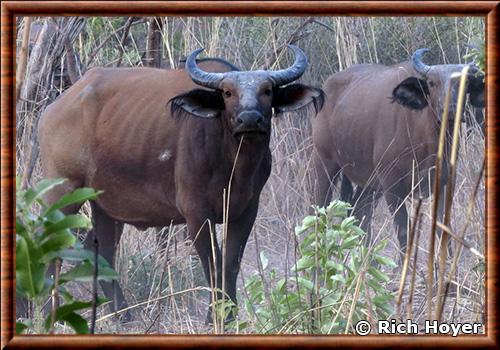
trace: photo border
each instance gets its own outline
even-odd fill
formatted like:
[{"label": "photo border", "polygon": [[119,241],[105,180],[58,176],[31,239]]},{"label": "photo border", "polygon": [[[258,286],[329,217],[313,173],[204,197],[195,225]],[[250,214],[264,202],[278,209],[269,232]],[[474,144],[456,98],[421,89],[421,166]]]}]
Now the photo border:
[{"label": "photo border", "polygon": [[[495,348],[499,347],[498,292],[499,239],[498,234],[498,167],[499,159],[498,136],[498,102],[500,98],[498,90],[499,68],[499,1],[408,1],[338,1],[174,1],[164,2],[156,1],[132,2],[110,1],[87,1],[75,2],[53,1],[6,1],[1,3],[1,327],[1,347],[11,349],[31,347],[38,349],[47,348],[166,348],[226,348],[230,347],[253,348],[322,348],[338,346],[372,348],[391,347],[438,347]],[[14,286],[15,165],[15,103],[14,99],[15,69],[15,16],[98,16],[149,16],[153,15],[184,16],[385,16],[429,16],[433,15],[456,16],[483,16],[486,20],[487,93],[486,162],[486,267],[486,335],[462,336],[457,337],[421,335],[395,336],[370,335],[365,337],[349,335],[165,335],[96,335],[92,336],[72,335],[24,335],[14,336]]]}]

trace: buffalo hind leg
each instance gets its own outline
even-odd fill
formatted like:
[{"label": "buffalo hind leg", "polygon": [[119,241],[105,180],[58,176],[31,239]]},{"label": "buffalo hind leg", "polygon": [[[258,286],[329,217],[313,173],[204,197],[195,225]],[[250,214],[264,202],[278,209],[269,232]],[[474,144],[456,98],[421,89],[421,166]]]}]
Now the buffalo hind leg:
[{"label": "buffalo hind leg", "polygon": [[325,159],[319,157],[319,155],[315,154],[314,162],[315,166],[317,181],[315,188],[315,204],[321,207],[326,206],[331,202],[333,195],[333,190],[336,181],[340,173],[340,167],[333,161]]},{"label": "buffalo hind leg", "polygon": [[[107,215],[94,201],[92,204],[92,214],[94,225],[93,230],[87,234],[84,244],[85,248],[94,251],[94,235],[97,240],[98,246],[98,254],[105,258],[112,268],[115,268],[115,254],[123,229],[123,224],[116,221]],[[114,280],[111,282],[99,281],[105,296],[111,301],[110,306],[112,312],[115,312],[128,306],[118,281]],[[123,320],[127,322],[131,320],[131,313],[127,311],[120,315]]]},{"label": "buffalo hind leg", "polygon": [[394,191],[389,191],[385,193],[385,199],[390,211],[394,216],[394,222],[396,229],[398,239],[400,248],[400,253],[401,263],[403,262],[407,247],[407,235],[408,215],[406,207],[403,196]]}]

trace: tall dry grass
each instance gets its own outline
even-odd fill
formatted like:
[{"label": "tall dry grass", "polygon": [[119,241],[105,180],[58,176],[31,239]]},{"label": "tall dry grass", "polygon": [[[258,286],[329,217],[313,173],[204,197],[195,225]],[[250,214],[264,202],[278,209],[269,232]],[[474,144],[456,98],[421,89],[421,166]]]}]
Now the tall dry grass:
[{"label": "tall dry grass", "polygon": [[[414,17],[380,18],[320,17],[315,18],[197,17],[158,18],[161,23],[162,66],[166,69],[177,68],[179,60],[201,45],[208,56],[222,57],[243,69],[282,68],[290,64],[292,59],[285,47],[285,43],[295,43],[305,51],[311,62],[301,81],[319,87],[329,75],[357,63],[373,63],[392,64],[408,59],[415,49],[426,46],[432,50],[427,59],[431,63],[459,63],[469,51],[467,44],[477,44],[484,41],[484,21],[480,18],[436,18]],[[208,295],[201,265],[183,226],[141,231],[126,225],[119,247],[116,267],[128,302],[133,307],[134,321],[127,324],[119,323],[102,307],[98,316],[96,333],[202,333],[214,331],[204,324]],[[272,267],[283,275],[288,274],[297,257],[297,243],[293,228],[309,213],[315,179],[312,164],[312,145],[309,115],[292,113],[274,119],[271,146],[273,165],[271,176],[262,192],[259,212],[243,258],[238,284],[241,307],[246,296],[244,281],[256,270],[269,285],[273,283],[259,265],[258,258],[263,251]],[[122,37],[128,18],[86,18],[84,26],[72,43],[81,63],[80,68],[84,71],[94,66],[142,66],[147,46],[148,20],[136,18],[131,21],[128,36]],[[461,292],[449,299],[444,309],[444,319],[448,321],[474,321],[483,319],[485,312],[485,263],[465,249],[458,260],[454,282]],[[486,151],[480,128],[476,125],[461,133],[454,204],[450,227],[457,233],[466,225],[468,204]],[[427,318],[425,306],[428,247],[430,227],[430,200],[422,201],[414,263],[412,258],[401,306],[417,323]],[[17,116],[17,174],[26,174],[32,152],[34,126],[44,107],[66,88],[55,78],[46,83],[50,94],[41,91],[19,109]],[[482,180],[470,214],[464,240],[484,255],[485,244],[485,186]],[[389,238],[386,255],[397,257],[399,249],[392,222],[392,215],[381,200],[374,213],[372,237],[376,240]],[[397,292],[401,269],[387,271],[393,281],[387,287]],[[75,293],[90,295],[91,286],[74,285]],[[31,182],[41,179],[40,165],[37,159]],[[245,332],[252,332],[252,317],[241,310],[239,317],[251,323]],[[67,53],[64,49],[61,54],[47,59],[63,62]],[[64,67],[53,63],[60,75],[64,75]],[[20,34],[25,22],[18,18]],[[43,23],[48,18],[36,18],[34,22]],[[407,292],[410,283],[415,293]],[[414,208],[415,202],[407,204],[409,209]]]}]

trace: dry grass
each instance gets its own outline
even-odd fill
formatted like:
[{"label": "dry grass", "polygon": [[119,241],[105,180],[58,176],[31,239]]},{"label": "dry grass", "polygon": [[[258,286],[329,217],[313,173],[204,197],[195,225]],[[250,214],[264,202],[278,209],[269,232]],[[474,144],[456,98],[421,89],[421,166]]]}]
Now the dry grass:
[{"label": "dry grass", "polygon": [[[208,55],[223,57],[243,68],[285,67],[291,59],[282,44],[294,41],[305,50],[310,60],[310,66],[302,81],[320,87],[327,76],[354,63],[367,62],[394,63],[406,59],[416,47],[430,47],[435,55],[430,61],[458,62],[466,49],[463,44],[483,39],[484,25],[481,19],[457,19],[376,18],[318,18],[306,23],[309,19],[263,18],[170,18],[162,20],[164,31],[162,35],[166,69],[175,66],[179,59],[195,48],[205,46]],[[116,266],[129,305],[133,306],[134,321],[124,325],[112,317],[106,318],[107,308],[100,308],[96,328],[96,333],[212,333],[213,329],[204,325],[209,291],[202,287],[206,284],[198,258],[190,242],[186,240],[185,226],[165,228],[162,236],[154,229],[139,231],[126,224],[120,244]],[[312,167],[312,145],[309,116],[290,114],[275,119],[271,144],[273,163],[271,176],[262,192],[258,217],[247,245],[238,282],[240,307],[245,296],[244,281],[257,270],[269,284],[268,276],[259,270],[257,258],[264,251],[271,266],[284,276],[297,259],[294,228],[310,210],[314,183]],[[447,301],[443,319],[447,321],[483,321],[485,309],[485,268],[476,256],[465,249],[459,257],[455,281],[461,292]],[[461,134],[455,197],[451,221],[452,230],[459,233],[466,224],[468,203],[484,157],[485,143],[477,126]],[[111,36],[92,57],[93,51],[114,29],[120,27],[119,19],[88,19],[84,32],[76,38],[75,47],[87,68],[98,65],[113,65],[119,54],[118,41]],[[413,299],[409,302],[408,285],[411,281],[412,268],[402,298],[401,310],[410,310],[414,321],[422,323],[426,316],[425,304],[428,246],[430,227],[430,200],[424,200],[421,210],[420,232]],[[22,175],[27,170],[34,126],[45,101],[41,95],[38,100],[17,110],[17,173]],[[480,252],[485,253],[485,188],[482,180],[464,239]],[[376,240],[388,238],[390,242],[384,254],[397,259],[399,249],[390,214],[384,202],[380,202],[374,213],[372,237]],[[125,43],[122,65],[141,66],[140,58],[144,48],[144,20],[132,25],[129,39]],[[387,271],[391,278],[388,288],[397,292],[401,269]],[[72,288],[77,294],[90,296],[91,286],[76,285]],[[33,183],[41,178],[39,160],[35,165]],[[242,310],[239,317],[253,322],[253,318]],[[61,327],[58,332],[64,333],[70,331]],[[59,89],[59,85],[50,87],[51,91]],[[252,325],[244,332],[253,332]]]}]

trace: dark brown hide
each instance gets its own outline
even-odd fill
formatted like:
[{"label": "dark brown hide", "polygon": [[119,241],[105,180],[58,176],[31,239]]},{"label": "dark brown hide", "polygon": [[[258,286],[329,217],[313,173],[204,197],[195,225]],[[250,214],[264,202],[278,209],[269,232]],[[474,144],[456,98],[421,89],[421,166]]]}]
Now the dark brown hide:
[{"label": "dark brown hide", "polygon": [[[141,228],[186,223],[190,237],[201,260],[209,284],[222,288],[221,254],[219,247],[213,254],[210,233],[215,233],[215,223],[221,223],[223,218],[223,193],[228,187],[232,169],[235,163],[230,195],[225,275],[226,293],[236,302],[236,280],[243,251],[257,213],[260,193],[270,173],[271,161],[269,142],[274,90],[278,95],[288,91],[286,87],[273,86],[259,74],[253,89],[245,90],[238,83],[241,76],[232,72],[217,90],[207,90],[195,84],[185,70],[165,70],[146,68],[121,68],[117,69],[92,69],[46,110],[40,123],[39,132],[44,177],[64,177],[69,179],[68,183],[50,194],[53,201],[63,193],[85,185],[104,191],[93,205],[93,215],[101,253],[112,263],[116,246],[119,240],[124,222]],[[255,121],[255,129],[249,130],[247,122],[237,123],[245,109],[241,101],[256,100],[255,108],[262,113],[261,120]],[[121,289],[117,286],[103,284],[104,292],[109,299],[116,295],[114,309],[123,308],[126,304]],[[213,72],[224,72],[230,70],[222,61],[200,62],[198,68]],[[322,90],[304,87],[302,97],[322,96]],[[240,72],[246,77],[251,77],[253,72]],[[237,150],[241,141],[241,149],[236,161]],[[218,262],[213,267],[213,255]],[[290,99],[289,103],[294,103],[298,99]]]},{"label": "dark brown hide", "polygon": [[[316,164],[318,179],[316,198],[318,204],[323,205],[331,201],[332,185],[339,174],[343,174],[341,199],[356,201],[355,214],[360,219],[364,219],[362,226],[368,231],[374,203],[380,196],[384,196],[390,209],[395,215],[394,219],[398,229],[398,236],[401,248],[406,245],[407,213],[404,202],[412,189],[412,169],[416,170],[414,181],[417,195],[429,196],[429,179],[433,179],[432,171],[435,161],[443,103],[448,84],[452,84],[455,105],[458,80],[449,81],[451,74],[462,70],[463,65],[443,65],[429,66],[425,76],[414,69],[411,61],[390,66],[369,64],[357,65],[333,75],[325,82],[324,89],[327,96],[323,110],[313,120],[313,139],[317,155]],[[350,181],[357,186],[355,196],[351,197],[352,188]],[[449,118],[455,114],[452,105]],[[474,92],[469,88],[471,98]]]}]

